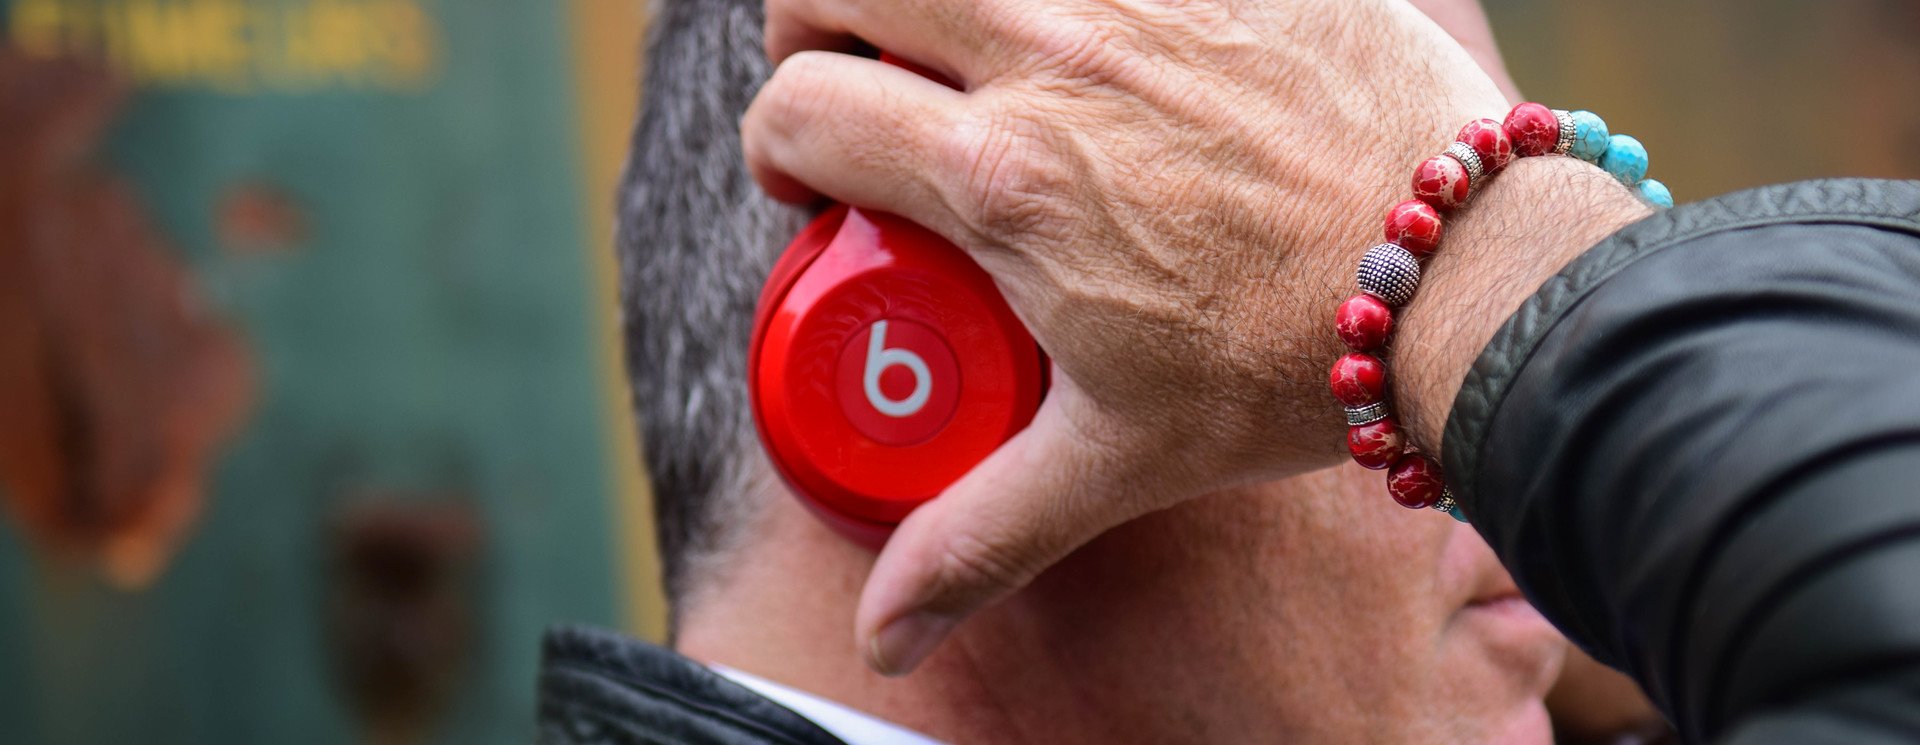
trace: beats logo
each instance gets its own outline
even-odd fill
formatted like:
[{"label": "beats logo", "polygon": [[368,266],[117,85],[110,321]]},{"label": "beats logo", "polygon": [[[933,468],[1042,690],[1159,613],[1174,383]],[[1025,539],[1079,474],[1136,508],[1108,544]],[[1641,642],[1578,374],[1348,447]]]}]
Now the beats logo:
[{"label": "beats logo", "polygon": [[[906,417],[918,413],[925,405],[931,394],[932,382],[931,371],[921,355],[902,349],[890,349],[885,346],[888,321],[876,321],[870,328],[862,384],[868,403],[889,417]],[[911,372],[913,379],[911,391],[902,399],[895,399],[880,390],[880,373],[895,365],[903,366]]]},{"label": "beats logo", "polygon": [[885,214],[835,206],[803,230],[774,267],[757,309],[749,363],[749,386],[756,426],[773,464],[795,494],[839,532],[875,547],[910,510],[936,495],[1030,421],[1045,389],[1045,357],[995,289],[990,277],[957,248],[910,222]]},{"label": "beats logo", "polygon": [[882,320],[872,323],[865,332],[855,335],[842,351],[836,377],[836,395],[847,420],[863,434],[885,445],[906,446],[927,440],[948,424],[959,398],[959,372],[954,356],[937,334],[922,325],[906,320]]}]

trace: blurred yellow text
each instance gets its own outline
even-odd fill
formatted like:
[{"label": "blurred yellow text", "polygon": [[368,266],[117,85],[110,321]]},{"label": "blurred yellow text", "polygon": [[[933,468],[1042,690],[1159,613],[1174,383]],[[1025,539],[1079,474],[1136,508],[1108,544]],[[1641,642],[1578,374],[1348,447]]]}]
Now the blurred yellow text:
[{"label": "blurred yellow text", "polygon": [[225,93],[244,94],[263,90],[304,91],[325,88],[352,88],[405,91],[423,89],[435,77],[439,55],[439,30],[434,18],[416,0],[314,0],[282,2],[267,0],[16,0],[8,14],[7,34],[14,47],[37,56],[69,55],[98,57],[140,86],[202,87]]}]

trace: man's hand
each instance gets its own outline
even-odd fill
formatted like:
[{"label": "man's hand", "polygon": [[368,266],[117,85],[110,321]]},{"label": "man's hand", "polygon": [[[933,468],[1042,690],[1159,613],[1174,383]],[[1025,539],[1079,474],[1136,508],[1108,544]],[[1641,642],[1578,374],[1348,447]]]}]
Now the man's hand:
[{"label": "man's hand", "polygon": [[[1109,3],[1096,0],[934,0],[906,5],[878,0],[770,0],[768,53],[781,64],[743,120],[744,147],[754,176],[777,197],[800,202],[816,195],[901,214],[954,240],[985,266],[1058,366],[1054,388],[1031,426],[902,525],[883,552],[866,588],[856,625],[877,670],[899,674],[913,667],[963,616],[1022,585],[1046,566],[1112,525],[1221,487],[1290,474],[1337,462],[1343,422],[1324,387],[1326,365],[1338,354],[1330,313],[1350,288],[1353,263],[1378,238],[1383,210],[1407,195],[1413,165],[1439,151],[1468,120],[1503,115],[1507,99],[1464,49],[1410,5],[1386,0],[1283,0],[1276,2]],[[959,91],[873,60],[823,50],[851,49],[856,37],[959,82]]]}]

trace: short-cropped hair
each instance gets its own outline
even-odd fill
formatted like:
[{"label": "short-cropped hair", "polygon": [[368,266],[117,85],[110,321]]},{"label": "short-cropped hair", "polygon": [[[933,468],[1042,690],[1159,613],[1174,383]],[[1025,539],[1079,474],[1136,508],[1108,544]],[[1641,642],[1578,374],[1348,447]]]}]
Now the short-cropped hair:
[{"label": "short-cropped hair", "polygon": [[757,514],[760,489],[751,480],[768,472],[752,426],[746,388],[746,362],[752,316],[759,290],[779,250],[804,223],[805,211],[776,203],[762,193],[745,170],[737,123],[771,69],[762,48],[763,9],[760,0],[666,0],[658,5],[650,34],[640,108],[618,201],[617,251],[626,366],[653,496],[667,594],[677,610],[739,539],[741,528]]}]

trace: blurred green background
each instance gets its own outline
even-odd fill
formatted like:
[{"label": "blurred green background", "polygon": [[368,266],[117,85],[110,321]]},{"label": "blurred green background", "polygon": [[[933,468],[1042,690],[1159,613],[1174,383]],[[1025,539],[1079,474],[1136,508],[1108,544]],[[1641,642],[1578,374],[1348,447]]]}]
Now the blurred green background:
[{"label": "blurred green background", "polygon": [[[615,625],[658,639],[662,618],[644,499],[616,356],[609,253],[611,198],[634,105],[644,9],[639,0],[0,0],[1,38],[13,56],[0,66],[0,95],[26,96],[0,138],[31,141],[33,102],[59,96],[3,84],[23,63],[71,53],[98,55],[136,90],[85,160],[126,183],[155,241],[148,252],[185,272],[180,287],[239,343],[250,384],[240,414],[202,458],[121,442],[89,429],[62,446],[174,460],[205,474],[198,517],[156,562],[103,558],[86,543],[36,538],[35,518],[80,535],[140,530],[142,511],[107,498],[107,507],[13,476],[8,519],[0,519],[0,743],[516,742],[530,739],[538,630],[561,619]],[[1756,184],[1822,176],[1920,177],[1920,4],[1903,0],[1621,0],[1489,0],[1488,8],[1516,81],[1531,99],[1594,110],[1650,146],[1654,172],[1684,202]],[[0,403],[0,423],[92,421],[65,409],[22,414],[46,395],[4,371],[31,368],[102,323],[89,313],[145,314],[110,283],[86,298],[46,292],[0,308],[0,328],[31,328],[47,314],[56,332],[0,338]],[[102,272],[87,243],[36,230],[52,183],[37,166],[0,161],[0,287],[37,288],[34,272]],[[167,387],[116,398],[107,385],[75,394],[103,421],[122,411],[134,422],[178,392]],[[32,473],[36,456],[15,454],[9,467]],[[24,424],[0,451],[42,432]]]},{"label": "blurred green background", "polygon": [[[46,216],[76,179],[123,180],[165,260],[187,270],[186,292],[237,336],[254,386],[242,416],[205,464],[205,508],[156,577],[101,566],[87,551],[28,539],[17,521],[0,521],[0,743],[523,742],[532,738],[532,689],[541,629],[557,621],[582,621],[659,634],[647,545],[643,509],[623,390],[615,377],[607,265],[612,188],[633,106],[643,11],[637,2],[456,2],[452,0],[0,0],[6,40],[18,58],[0,66],[6,92],[39,105],[0,127],[19,141],[69,124],[74,79],[20,66],[67,53],[98,57],[135,92],[84,156],[100,174],[5,162],[0,168],[35,176],[0,199],[26,203],[28,231],[0,232],[17,270],[101,275],[81,305],[147,315],[104,265],[140,259],[46,236],[76,227]],[[66,336],[89,329],[56,293],[43,293],[29,310],[55,329],[28,351],[0,344],[0,355],[67,350]],[[167,452],[73,434],[90,416],[68,412],[56,417],[76,474],[116,448],[159,459]],[[87,412],[123,407],[135,421],[173,392],[148,390],[140,403],[81,387],[76,406]],[[101,521],[76,477],[68,490],[10,497],[75,503],[54,511],[83,528]],[[171,363],[163,355],[106,365]],[[119,218],[87,212],[72,223]]]}]

